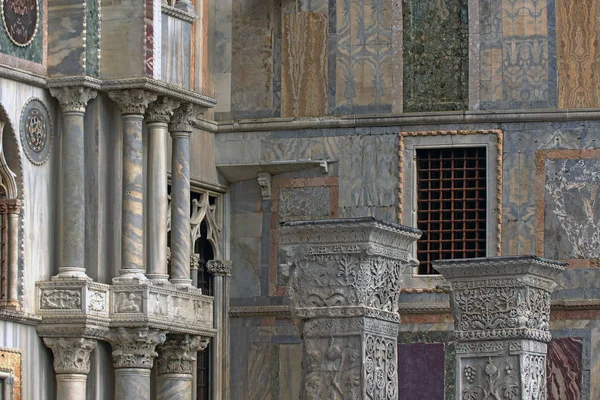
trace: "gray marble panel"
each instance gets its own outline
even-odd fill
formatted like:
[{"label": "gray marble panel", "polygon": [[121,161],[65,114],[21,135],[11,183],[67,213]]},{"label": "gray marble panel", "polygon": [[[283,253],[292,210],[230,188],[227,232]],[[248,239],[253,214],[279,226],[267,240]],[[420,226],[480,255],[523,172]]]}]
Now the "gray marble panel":
[{"label": "gray marble panel", "polygon": [[281,188],[279,194],[279,218],[280,222],[294,220],[317,219],[329,217],[330,187],[302,187],[300,188]]}]

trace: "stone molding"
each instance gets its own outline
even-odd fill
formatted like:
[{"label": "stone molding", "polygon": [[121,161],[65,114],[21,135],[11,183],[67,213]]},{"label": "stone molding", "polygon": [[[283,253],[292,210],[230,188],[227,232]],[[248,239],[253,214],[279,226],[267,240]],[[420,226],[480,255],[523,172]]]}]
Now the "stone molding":
[{"label": "stone molding", "polygon": [[214,275],[223,276],[232,276],[232,261],[228,260],[211,260],[206,263],[206,267],[207,271]]},{"label": "stone molding", "polygon": [[162,13],[171,17],[175,18],[180,19],[187,22],[192,23],[198,18],[193,12],[191,13],[174,7],[164,3],[162,5]]},{"label": "stone molding", "polygon": [[179,136],[189,136],[193,129],[193,123],[195,111],[195,106],[191,103],[185,103],[180,106],[174,110],[173,116],[171,118],[169,125],[169,131],[172,137]]},{"label": "stone molding", "polygon": [[115,369],[124,368],[131,368],[152,369],[154,358],[158,355],[155,350],[156,346],[162,344],[166,338],[166,332],[157,329],[141,328],[121,328],[112,328],[107,338],[113,349],[113,365]]},{"label": "stone molding", "polygon": [[291,317],[291,311],[289,306],[284,305],[280,306],[236,306],[230,307],[229,316],[233,318],[242,318],[258,316],[266,316],[287,317]]},{"label": "stone molding", "polygon": [[68,87],[53,87],[49,88],[50,94],[57,99],[64,114],[73,112],[78,113],[84,113],[87,105],[89,101],[97,97],[97,91],[83,86],[72,86]]},{"label": "stone molding", "polygon": [[163,123],[168,124],[170,121],[175,109],[179,107],[180,102],[169,97],[161,96],[155,101],[149,105],[146,111],[146,123]]},{"label": "stone molding", "polygon": [[90,370],[90,358],[91,354],[96,347],[97,341],[83,338],[44,338],[43,341],[53,352],[54,356],[54,369],[56,374],[82,374],[87,375]]},{"label": "stone molding", "polygon": [[158,347],[157,369],[158,375],[169,374],[184,374],[191,375],[193,372],[193,363],[196,359],[196,355],[198,351],[203,351],[208,345],[210,338],[205,337],[185,335],[181,336],[173,336],[169,335],[165,342]]},{"label": "stone molding", "polygon": [[144,115],[150,103],[156,100],[157,96],[155,93],[141,89],[130,89],[128,90],[121,90],[111,91],[108,93],[110,98],[117,104],[123,115]]}]

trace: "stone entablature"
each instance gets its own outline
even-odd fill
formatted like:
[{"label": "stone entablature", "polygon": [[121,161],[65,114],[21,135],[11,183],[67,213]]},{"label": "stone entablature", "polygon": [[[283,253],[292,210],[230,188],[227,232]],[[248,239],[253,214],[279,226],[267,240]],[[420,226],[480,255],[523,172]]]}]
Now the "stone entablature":
[{"label": "stone entablature", "polygon": [[411,254],[410,247],[422,234],[419,230],[372,218],[356,218],[284,223],[280,229],[281,274],[286,281],[292,315],[298,320],[304,344],[302,367],[303,380],[300,398],[309,400],[336,398],[345,400],[364,399],[398,400],[397,341],[399,319],[398,306],[403,270],[417,262]]},{"label": "stone entablature", "polygon": [[547,343],[551,338],[549,328],[551,291],[555,288],[558,275],[565,269],[566,264],[533,256],[501,257],[461,260],[447,260],[434,262],[434,267],[451,283],[451,305],[455,320],[456,354],[456,397],[466,400],[492,399],[528,399],[546,400],[546,359]]}]

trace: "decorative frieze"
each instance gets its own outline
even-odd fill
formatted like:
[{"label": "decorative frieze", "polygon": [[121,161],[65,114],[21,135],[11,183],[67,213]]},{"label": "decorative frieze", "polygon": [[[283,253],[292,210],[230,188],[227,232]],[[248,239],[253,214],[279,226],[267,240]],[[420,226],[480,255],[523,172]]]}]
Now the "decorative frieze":
[{"label": "decorative frieze", "polygon": [[83,338],[44,338],[44,343],[53,351],[54,357],[54,369],[56,374],[88,374],[90,370],[90,357],[97,344],[96,340],[92,340]]},{"label": "decorative frieze", "polygon": [[564,269],[566,264],[531,256],[463,260],[447,260],[434,262],[434,267],[451,283],[451,304],[455,322],[457,369],[457,398],[465,400],[478,400],[487,398],[541,400],[546,399],[546,344],[551,338],[549,327],[551,292],[556,285],[555,280]]}]

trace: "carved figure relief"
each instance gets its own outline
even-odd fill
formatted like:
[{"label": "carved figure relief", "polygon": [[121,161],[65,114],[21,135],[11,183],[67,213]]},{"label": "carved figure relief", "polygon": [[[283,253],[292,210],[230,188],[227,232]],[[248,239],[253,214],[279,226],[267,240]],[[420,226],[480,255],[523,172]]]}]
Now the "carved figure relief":
[{"label": "carved figure relief", "polygon": [[24,47],[29,45],[35,36],[39,22],[38,0],[2,0],[2,16],[4,27],[9,38],[14,44],[20,47]]},{"label": "carved figure relief", "polygon": [[41,308],[46,309],[79,309],[81,306],[81,295],[80,291],[74,290],[43,290],[41,297]]},{"label": "carved figure relief", "polygon": [[127,293],[121,292],[118,296],[116,304],[116,313],[137,313],[141,311],[142,300],[140,296],[133,292]]},{"label": "carved figure relief", "polygon": [[39,99],[31,98],[25,105],[22,111],[20,123],[20,135],[24,151],[28,159],[35,165],[41,165],[45,163],[49,156],[52,144],[52,123],[47,108]]}]

